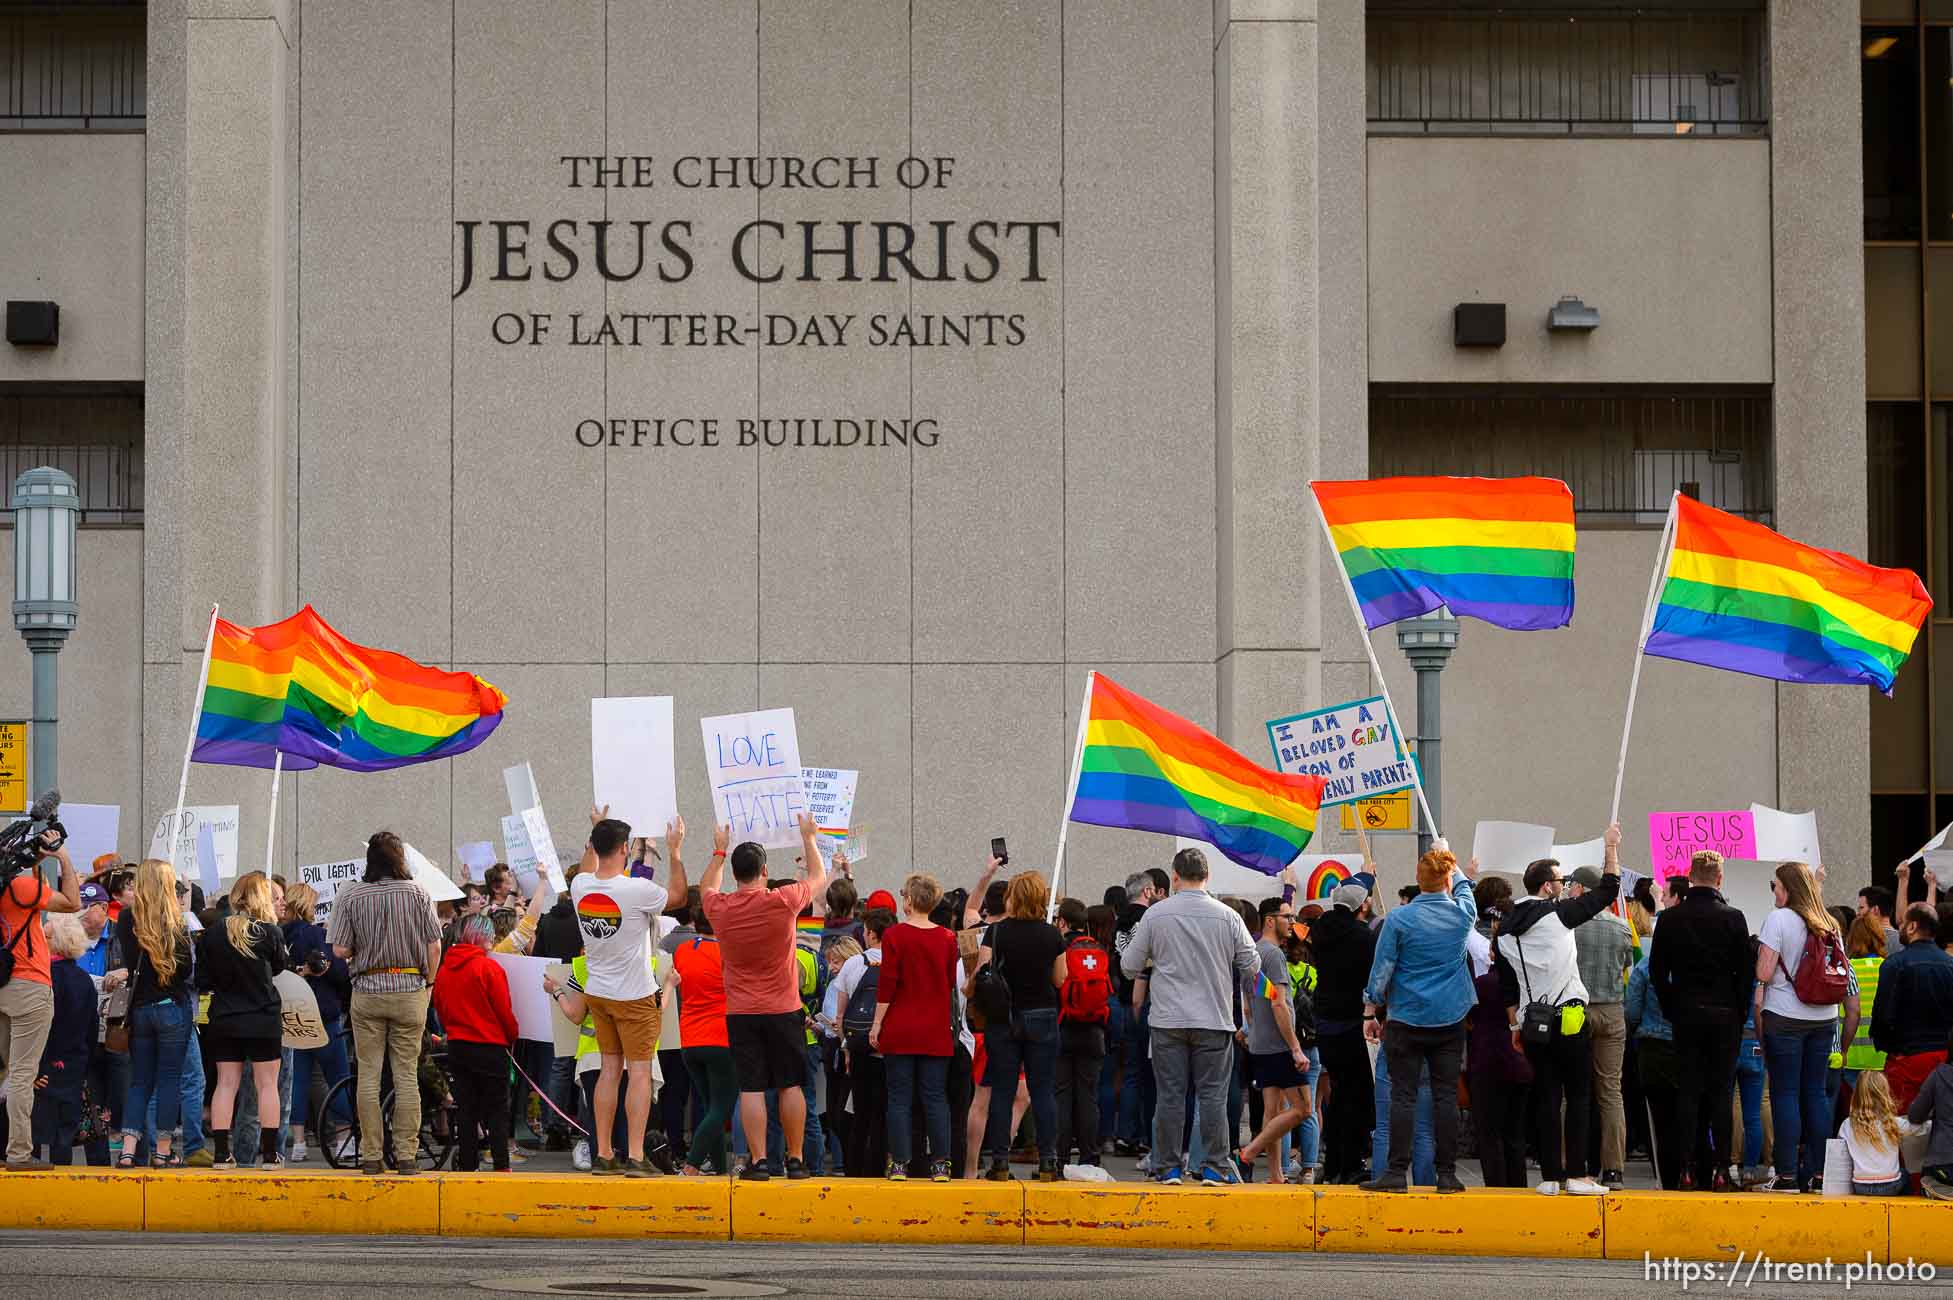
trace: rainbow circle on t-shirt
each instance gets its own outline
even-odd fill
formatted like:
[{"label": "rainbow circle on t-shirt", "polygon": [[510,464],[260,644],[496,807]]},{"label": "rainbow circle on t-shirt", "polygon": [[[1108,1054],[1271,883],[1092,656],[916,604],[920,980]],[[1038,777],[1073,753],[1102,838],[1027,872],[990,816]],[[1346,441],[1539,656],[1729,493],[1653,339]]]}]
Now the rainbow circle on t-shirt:
[{"label": "rainbow circle on t-shirt", "polygon": [[1350,881],[1353,872],[1340,860],[1330,859],[1319,864],[1309,876],[1303,896],[1309,899],[1327,899],[1335,889]]},{"label": "rainbow circle on t-shirt", "polygon": [[603,893],[592,892],[579,899],[576,905],[579,927],[586,937],[601,939],[614,935],[621,925],[621,907],[611,898]]}]

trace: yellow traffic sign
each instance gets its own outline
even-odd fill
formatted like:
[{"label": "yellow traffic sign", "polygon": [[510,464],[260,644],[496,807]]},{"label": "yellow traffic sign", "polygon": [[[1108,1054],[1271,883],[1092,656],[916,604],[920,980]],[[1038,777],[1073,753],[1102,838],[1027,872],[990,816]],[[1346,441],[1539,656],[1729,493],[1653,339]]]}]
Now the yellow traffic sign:
[{"label": "yellow traffic sign", "polygon": [[1412,829],[1412,791],[1407,790],[1339,805],[1342,830],[1352,831],[1356,828],[1355,817],[1361,815],[1363,828],[1368,832],[1387,831],[1408,831]]},{"label": "yellow traffic sign", "polygon": [[0,812],[24,812],[28,806],[28,722],[20,720],[0,721]]}]

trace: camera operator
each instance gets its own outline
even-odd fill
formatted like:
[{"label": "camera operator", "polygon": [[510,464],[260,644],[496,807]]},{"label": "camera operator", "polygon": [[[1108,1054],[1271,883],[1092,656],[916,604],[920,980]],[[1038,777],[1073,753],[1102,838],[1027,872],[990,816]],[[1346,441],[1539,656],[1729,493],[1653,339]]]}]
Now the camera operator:
[{"label": "camera operator", "polygon": [[22,848],[40,848],[39,858],[55,857],[59,864],[59,891],[50,890],[36,866],[14,865],[0,893],[0,947],[11,957],[11,974],[0,987],[0,1042],[4,1042],[7,1067],[8,1138],[5,1167],[10,1171],[50,1168],[34,1158],[32,1127],[34,1084],[54,1013],[49,944],[41,926],[43,912],[72,913],[80,910],[79,881],[65,847],[47,848],[45,838]]}]

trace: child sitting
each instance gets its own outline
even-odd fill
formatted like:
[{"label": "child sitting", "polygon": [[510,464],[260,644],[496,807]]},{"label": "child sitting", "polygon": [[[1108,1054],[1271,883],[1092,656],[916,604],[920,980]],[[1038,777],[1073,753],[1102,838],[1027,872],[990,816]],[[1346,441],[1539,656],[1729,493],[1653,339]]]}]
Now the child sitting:
[{"label": "child sitting", "polygon": [[1897,1196],[1906,1194],[1908,1181],[1900,1165],[1900,1138],[1922,1131],[1909,1120],[1897,1117],[1884,1072],[1877,1070],[1861,1071],[1852,1098],[1849,1113],[1838,1134],[1846,1143],[1852,1164],[1851,1190],[1854,1195],[1877,1196]]}]

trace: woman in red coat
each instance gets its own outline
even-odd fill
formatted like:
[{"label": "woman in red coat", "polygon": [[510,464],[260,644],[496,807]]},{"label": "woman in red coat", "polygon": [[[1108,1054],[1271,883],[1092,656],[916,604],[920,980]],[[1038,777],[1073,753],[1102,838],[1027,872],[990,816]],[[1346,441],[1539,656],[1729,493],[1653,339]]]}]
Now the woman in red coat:
[{"label": "woman in red coat", "polygon": [[458,1169],[471,1172],[479,1169],[479,1131],[485,1130],[495,1171],[510,1170],[508,1046],[519,1036],[505,973],[487,951],[495,943],[494,926],[487,916],[475,913],[460,922],[453,945],[444,957],[430,999],[449,1040],[449,1070],[452,1078],[459,1130]]},{"label": "woman in red coat", "polygon": [[933,1182],[950,1180],[950,1116],[946,1089],[947,1069],[956,1045],[952,1024],[955,977],[959,956],[953,934],[929,919],[943,892],[933,876],[913,873],[903,884],[906,918],[884,933],[870,1045],[884,1057],[887,1093],[887,1176],[897,1181],[906,1178],[912,1150],[914,1096],[920,1088]]}]

